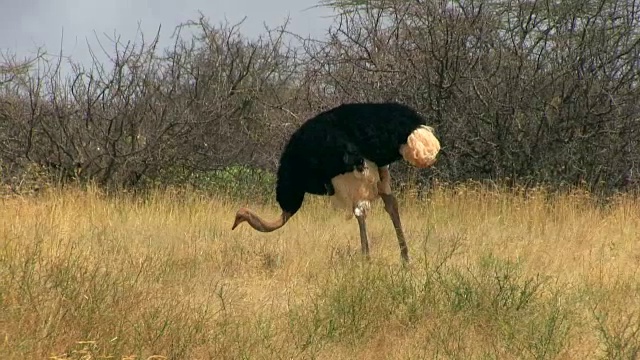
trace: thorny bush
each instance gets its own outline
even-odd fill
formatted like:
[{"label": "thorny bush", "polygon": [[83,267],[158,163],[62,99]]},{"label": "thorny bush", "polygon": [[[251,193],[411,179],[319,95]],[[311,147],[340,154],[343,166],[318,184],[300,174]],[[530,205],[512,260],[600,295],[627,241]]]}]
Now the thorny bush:
[{"label": "thorny bush", "polygon": [[558,188],[577,185],[600,191],[628,189],[635,181],[634,167],[640,158],[638,105],[640,101],[638,84],[640,48],[639,5],[636,0],[542,1],[469,1],[345,0],[323,3],[336,9],[335,20],[324,38],[302,38],[283,27],[267,30],[259,39],[249,39],[240,33],[240,24],[212,26],[204,17],[178,27],[173,46],[160,52],[157,38],[138,44],[114,41],[107,66],[95,60],[89,69],[74,63],[69,74],[62,73],[60,64],[43,55],[24,65],[8,57],[0,71],[0,175],[5,183],[16,185],[35,167],[45,171],[49,181],[92,180],[106,186],[128,187],[205,178],[197,175],[239,165],[271,171],[277,168],[279,153],[289,134],[302,122],[317,112],[347,101],[399,101],[415,107],[429,119],[444,146],[437,167],[421,172],[400,163],[394,164],[398,182],[425,185],[435,180],[448,183],[473,180],[502,182],[512,186],[546,184]]}]

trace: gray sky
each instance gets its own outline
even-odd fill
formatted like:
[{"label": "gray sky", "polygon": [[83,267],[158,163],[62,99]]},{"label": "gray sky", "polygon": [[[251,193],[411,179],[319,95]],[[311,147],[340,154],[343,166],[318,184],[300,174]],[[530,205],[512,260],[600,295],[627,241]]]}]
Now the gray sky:
[{"label": "gray sky", "polygon": [[134,40],[139,24],[146,38],[151,38],[162,24],[161,47],[169,43],[171,35],[176,25],[187,20],[199,18],[198,10],[215,25],[226,20],[233,24],[247,17],[241,28],[242,33],[254,37],[264,32],[264,23],[272,27],[283,24],[287,16],[291,17],[289,30],[299,34],[322,37],[331,21],[328,17],[331,13],[327,8],[309,8],[318,4],[319,0],[181,0],[20,0],[0,0],[0,50],[4,53],[16,54],[19,59],[33,55],[38,46],[42,46],[50,53],[58,53],[62,45],[63,52],[74,60],[84,63],[89,60],[87,41],[97,50],[96,35],[106,44],[105,34],[111,36],[118,33],[124,42]]}]

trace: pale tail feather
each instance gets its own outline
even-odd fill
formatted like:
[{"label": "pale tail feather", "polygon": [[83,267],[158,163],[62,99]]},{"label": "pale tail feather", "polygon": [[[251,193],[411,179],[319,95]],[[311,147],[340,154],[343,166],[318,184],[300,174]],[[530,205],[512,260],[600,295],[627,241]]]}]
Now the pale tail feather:
[{"label": "pale tail feather", "polygon": [[440,150],[440,142],[435,136],[431,127],[426,126],[422,126],[412,132],[408,138],[407,143],[402,145],[400,149],[400,152],[405,160],[415,167],[424,168],[431,166],[435,163],[437,155]]}]

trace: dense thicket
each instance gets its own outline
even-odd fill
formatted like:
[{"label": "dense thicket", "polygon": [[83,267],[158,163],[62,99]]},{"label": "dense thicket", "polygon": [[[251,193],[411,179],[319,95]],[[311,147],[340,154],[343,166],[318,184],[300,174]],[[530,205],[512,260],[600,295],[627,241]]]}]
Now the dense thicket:
[{"label": "dense thicket", "polygon": [[[548,184],[553,186],[582,185],[601,190],[624,189],[635,180],[634,164],[640,160],[640,91],[638,86],[640,63],[640,4],[634,0],[506,1],[456,1],[356,0],[327,3],[338,11],[325,39],[302,38],[287,31],[286,26],[268,31],[257,40],[242,36],[239,25],[212,25],[204,18],[180,26],[173,47],[158,50],[157,42],[113,43],[109,63],[85,67],[75,64],[69,74],[44,54],[25,65],[7,58],[0,68],[0,173],[4,182],[14,186],[35,172],[62,183],[71,179],[94,180],[105,186],[133,186],[191,179],[236,165],[274,171],[283,142],[296,126],[317,112],[342,102],[395,100],[415,107],[431,120],[443,144],[442,155],[436,168],[419,173],[419,180],[437,179],[444,182],[488,179],[514,185]],[[404,182],[412,170],[399,163],[395,170]]]}]

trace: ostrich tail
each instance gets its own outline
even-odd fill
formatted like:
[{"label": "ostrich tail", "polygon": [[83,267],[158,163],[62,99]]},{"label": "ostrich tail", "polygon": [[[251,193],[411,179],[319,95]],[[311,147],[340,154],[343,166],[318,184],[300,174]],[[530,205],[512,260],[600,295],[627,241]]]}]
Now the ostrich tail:
[{"label": "ostrich tail", "polygon": [[440,143],[433,133],[433,128],[423,125],[412,132],[407,139],[407,143],[401,146],[400,151],[404,159],[415,167],[424,168],[431,166],[435,163],[437,154],[440,150]]},{"label": "ostrich tail", "polygon": [[236,214],[235,220],[231,230],[233,230],[240,224],[243,222],[246,222],[252,227],[256,230],[262,232],[270,232],[276,230],[280,228],[290,219],[292,215],[284,210],[281,215],[278,219],[272,221],[268,221],[264,220],[252,211],[246,208],[240,208]]}]

